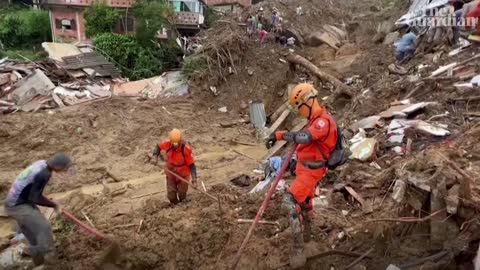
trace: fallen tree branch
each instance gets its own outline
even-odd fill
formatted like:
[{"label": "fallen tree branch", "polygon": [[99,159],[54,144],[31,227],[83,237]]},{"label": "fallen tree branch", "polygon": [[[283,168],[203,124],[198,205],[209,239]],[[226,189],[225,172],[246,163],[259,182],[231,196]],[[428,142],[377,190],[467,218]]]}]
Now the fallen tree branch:
[{"label": "fallen tree branch", "polygon": [[290,63],[303,66],[305,68],[320,79],[324,81],[327,81],[333,85],[336,89],[334,93],[334,98],[341,94],[344,94],[352,98],[354,95],[350,87],[349,87],[339,80],[332,75],[322,70],[312,63],[303,57],[298,55],[292,55],[287,56],[287,59]]},{"label": "fallen tree branch", "polygon": [[256,158],[252,157],[251,156],[241,152],[235,149],[232,150],[232,151],[240,155],[248,158],[254,161],[259,162]]},{"label": "fallen tree branch", "polygon": [[343,270],[347,270],[352,268],[352,267],[356,265],[366,257],[372,252],[374,251],[374,248],[371,248],[368,250],[363,254],[356,259],[350,264],[344,268],[343,269]]},{"label": "fallen tree branch", "polygon": [[408,268],[416,266],[428,261],[435,261],[442,258],[450,253],[447,251],[443,250],[445,251],[440,251],[440,252],[430,256],[416,260],[405,264],[398,267],[401,269]]},{"label": "fallen tree branch", "polygon": [[389,222],[396,222],[411,223],[424,222],[429,220],[433,217],[445,211],[445,209],[441,209],[423,218],[409,217],[405,217],[396,219],[392,218],[387,218],[373,219],[365,221],[365,223],[374,222],[380,222],[384,221]]}]

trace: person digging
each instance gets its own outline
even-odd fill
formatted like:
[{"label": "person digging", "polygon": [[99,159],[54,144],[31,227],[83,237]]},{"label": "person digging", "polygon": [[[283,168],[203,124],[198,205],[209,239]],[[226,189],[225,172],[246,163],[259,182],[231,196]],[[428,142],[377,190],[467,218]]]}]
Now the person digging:
[{"label": "person digging", "polygon": [[271,148],[278,141],[283,140],[297,144],[297,153],[296,176],[288,191],[284,196],[282,203],[283,212],[286,212],[293,235],[293,247],[290,259],[290,266],[295,269],[304,266],[306,262],[306,257],[304,253],[304,241],[310,241],[311,235],[311,226],[313,214],[313,201],[316,184],[327,174],[327,162],[332,152],[336,149],[337,141],[337,127],[335,121],[319,103],[317,97],[317,92],[311,84],[298,84],[292,91],[289,97],[288,103],[288,108],[298,113],[309,121],[305,129],[297,132],[278,131],[267,139],[266,148]]},{"label": "person digging", "polygon": [[181,132],[177,129],[173,129],[169,134],[169,139],[162,142],[155,146],[153,153],[155,159],[155,163],[158,163],[158,158],[160,157],[162,161],[166,161],[165,168],[167,191],[167,197],[171,204],[176,204],[186,199],[188,188],[188,184],[180,180],[180,178],[170,172],[177,174],[187,181],[191,181],[194,186],[197,182],[197,172],[193,156],[192,148],[183,140]]},{"label": "person digging", "polygon": [[61,209],[60,205],[49,200],[43,195],[43,191],[51,177],[53,172],[62,174],[68,170],[72,164],[71,159],[63,153],[58,153],[47,160],[40,160],[35,162],[27,168],[23,170],[13,183],[9,191],[5,204],[5,209],[8,216],[13,218],[17,223],[20,230],[28,241],[29,247],[23,251],[23,255],[31,256],[35,265],[40,265],[44,263],[45,255],[53,250],[53,236],[50,224],[40,211],[37,205],[54,208],[57,213],[61,214]]}]

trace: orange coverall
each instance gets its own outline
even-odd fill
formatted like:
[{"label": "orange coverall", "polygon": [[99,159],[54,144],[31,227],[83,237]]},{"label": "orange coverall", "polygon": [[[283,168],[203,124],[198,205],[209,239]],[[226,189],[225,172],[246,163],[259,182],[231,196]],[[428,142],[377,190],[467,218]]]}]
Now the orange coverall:
[{"label": "orange coverall", "polygon": [[[184,143],[179,146],[175,148],[168,139],[158,145],[158,148],[166,153],[167,159],[165,167],[169,170],[174,172],[182,177],[190,182],[191,177],[190,166],[194,164],[194,160],[192,150],[190,146]],[[176,203],[185,199],[188,189],[188,184],[185,183],[178,179],[175,175],[171,174],[166,171],[167,196],[171,203]]]},{"label": "orange coverall", "polygon": [[[327,172],[327,168],[325,167],[318,169],[311,169],[303,165],[303,162],[317,162],[326,161],[335,147],[337,139],[337,129],[336,124],[332,117],[328,114],[324,108],[322,108],[312,113],[311,118],[305,129],[312,135],[313,141],[309,144],[299,144],[297,147],[297,154],[296,177],[289,190],[297,202],[297,212],[300,212],[302,207],[304,211],[305,209],[310,217],[313,213],[313,200],[316,185],[324,177]],[[283,137],[282,133],[277,133],[277,140]],[[307,197],[309,199],[306,203]]]}]

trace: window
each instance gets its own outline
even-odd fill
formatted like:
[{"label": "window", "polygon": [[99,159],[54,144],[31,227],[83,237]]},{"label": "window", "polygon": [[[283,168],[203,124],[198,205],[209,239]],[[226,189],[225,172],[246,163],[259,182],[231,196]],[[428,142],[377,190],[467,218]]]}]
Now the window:
[{"label": "window", "polygon": [[173,5],[176,12],[194,12],[199,13],[200,8],[199,7],[199,3],[196,1],[171,1]]},{"label": "window", "polygon": [[65,30],[76,30],[76,24],[75,20],[63,19],[55,19],[55,27],[56,29]]}]

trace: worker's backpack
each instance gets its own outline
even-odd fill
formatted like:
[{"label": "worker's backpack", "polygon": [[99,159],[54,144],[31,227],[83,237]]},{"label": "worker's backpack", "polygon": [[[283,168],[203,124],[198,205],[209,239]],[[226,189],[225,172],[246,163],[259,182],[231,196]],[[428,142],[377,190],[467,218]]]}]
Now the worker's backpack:
[{"label": "worker's backpack", "polygon": [[337,128],[337,139],[336,144],[334,149],[331,153],[328,159],[326,164],[327,168],[332,170],[346,163],[348,159],[351,154],[351,151],[350,151],[345,138],[342,133],[340,128],[338,126]]}]

